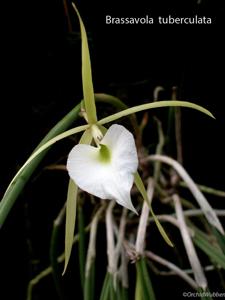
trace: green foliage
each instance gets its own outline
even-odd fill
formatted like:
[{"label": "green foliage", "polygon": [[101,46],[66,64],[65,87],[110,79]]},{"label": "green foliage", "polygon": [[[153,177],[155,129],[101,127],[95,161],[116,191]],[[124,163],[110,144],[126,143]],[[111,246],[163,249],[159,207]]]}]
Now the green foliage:
[{"label": "green foliage", "polygon": [[145,258],[142,258],[136,262],[137,273],[136,286],[135,296],[135,300],[156,300],[152,284],[147,267]]}]

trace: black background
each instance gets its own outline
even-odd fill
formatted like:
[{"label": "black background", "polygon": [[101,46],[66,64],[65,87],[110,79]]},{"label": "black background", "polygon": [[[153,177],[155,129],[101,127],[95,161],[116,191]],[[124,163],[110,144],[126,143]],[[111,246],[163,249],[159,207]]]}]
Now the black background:
[{"label": "black background", "polygon": [[[180,100],[189,100],[204,106],[215,115],[216,121],[198,113],[184,110],[183,117],[184,165],[196,181],[202,183],[224,189],[225,146],[223,142],[225,126],[224,115],[224,47],[223,43],[224,13],[223,2],[202,0],[200,4],[195,1],[139,1],[133,5],[124,1],[108,1],[102,4],[98,1],[77,1],[77,5],[83,18],[89,36],[95,92],[121,93],[125,92],[130,96],[127,100],[128,105],[140,104],[152,99],[152,92],[155,86],[160,85],[165,87],[165,96],[169,97],[171,86],[178,86],[178,93]],[[82,98],[79,29],[75,14],[70,10],[70,14],[73,19],[72,23],[75,33],[69,34],[61,0],[49,0],[32,2],[13,2],[2,4],[3,23],[1,66],[1,194],[17,169],[24,161],[39,141],[57,121]],[[17,203],[0,233],[1,295],[1,299],[25,299],[26,286],[29,275],[27,256],[26,229],[23,197]],[[117,17],[150,16],[156,17],[170,14],[176,16],[192,16],[196,14],[212,18],[212,25],[105,25],[105,18],[107,14]],[[51,212],[49,208],[50,220],[58,210]],[[41,225],[40,235],[46,230]],[[40,222],[42,214],[35,217]],[[215,202],[215,206],[221,206],[221,204]],[[40,209],[36,203],[38,215]]]}]

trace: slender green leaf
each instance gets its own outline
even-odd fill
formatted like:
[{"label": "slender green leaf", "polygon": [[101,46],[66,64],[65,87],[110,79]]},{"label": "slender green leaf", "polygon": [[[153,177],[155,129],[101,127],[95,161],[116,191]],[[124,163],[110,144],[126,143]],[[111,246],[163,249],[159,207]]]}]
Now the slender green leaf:
[{"label": "slender green leaf", "polygon": [[77,196],[78,188],[76,184],[70,179],[69,182],[67,198],[66,205],[66,219],[65,240],[65,261],[63,274],[65,273],[66,269],[67,268],[71,253],[73,244],[73,240],[75,225],[76,214],[77,200]]},{"label": "slender green leaf", "polygon": [[136,172],[134,178],[135,183],[144,200],[146,201],[149,206],[150,210],[151,213],[157,226],[159,231],[166,242],[169,246],[173,247],[173,243],[170,240],[162,226],[154,213],[151,205],[149,202],[146,190],[142,180],[138,172]]},{"label": "slender green leaf", "polygon": [[204,233],[195,227],[194,228],[194,233],[193,240],[196,245],[197,246],[213,260],[213,261],[224,269],[225,269],[225,256],[222,251],[214,246],[207,238]]},{"label": "slender green leaf", "polygon": [[79,144],[87,144],[89,145],[91,143],[92,139],[91,130],[89,129],[87,129],[83,134],[79,142]]},{"label": "slender green leaf", "polygon": [[111,276],[109,272],[107,272],[104,280],[103,286],[101,291],[100,300],[109,300],[108,295],[109,297],[110,281],[110,276]]},{"label": "slender green leaf", "polygon": [[101,290],[100,300],[113,300],[117,299],[116,290],[115,292],[114,285],[114,278],[112,274],[108,272],[107,271],[103,285],[102,292]]},{"label": "slender green leaf", "polygon": [[110,274],[109,283],[109,299],[112,300],[116,300],[117,298],[116,292],[114,286],[114,278],[112,274]]},{"label": "slender green leaf", "polygon": [[212,233],[213,233],[217,240],[220,247],[223,252],[224,256],[225,254],[225,236],[220,233],[215,227],[211,226]]},{"label": "slender green leaf", "polygon": [[90,266],[90,271],[88,275],[85,279],[84,292],[84,300],[94,300],[94,294],[95,272],[95,263],[93,260],[91,267]]},{"label": "slender green leaf", "polygon": [[150,278],[147,268],[145,259],[143,258],[142,258],[136,262],[137,274],[137,278],[135,296],[135,300],[154,300],[156,299]]},{"label": "slender green leaf", "polygon": [[[10,183],[5,193],[4,198],[12,185],[21,173],[25,168],[27,166],[41,153],[48,148],[58,141],[63,139],[76,133],[78,133],[88,129],[89,125],[83,125],[71,129],[60,134],[51,139],[37,149],[29,158],[19,170],[14,177]],[[0,207],[1,209],[4,204],[4,203],[0,202],[2,203]]]},{"label": "slender green leaf", "polygon": [[95,93],[95,98],[96,102],[100,102],[109,104],[114,107],[118,109],[118,110],[122,110],[130,108],[125,104],[125,103],[118,98],[114,96],[108,94],[100,93]]},{"label": "slender green leaf", "polygon": [[[47,153],[48,149],[46,149],[28,164],[22,170],[18,172],[17,176],[15,176],[8,188],[0,204],[0,227],[2,227],[7,216],[24,187],[27,182],[39,164]],[[47,142],[68,128],[77,118],[80,111],[80,104],[79,104],[74,108],[54,126],[44,138],[37,147],[36,150],[43,146]]]},{"label": "slender green leaf", "polygon": [[122,293],[121,286],[121,285],[118,281],[118,283],[115,290],[116,298],[114,299],[122,300],[122,295],[121,291]]},{"label": "slender green leaf", "polygon": [[121,300],[128,300],[129,298],[128,292],[128,288],[122,287],[121,288]]},{"label": "slender green leaf", "polygon": [[150,211],[152,215],[160,233],[166,242],[169,246],[174,247],[173,243],[171,241],[165,231],[161,224],[157,218],[157,216],[155,215],[153,210],[151,206],[150,207]]},{"label": "slender green leaf", "polygon": [[166,101],[151,102],[153,103],[144,104],[133,107],[122,111],[112,115],[104,118],[99,121],[98,120],[98,124],[103,125],[107,123],[111,122],[123,117],[127,116],[131,114],[145,110],[163,107],[179,106],[184,107],[191,108],[199,111],[213,118],[215,117],[206,109],[196,104],[190,102],[184,101],[180,101],[164,100]]},{"label": "slender green leaf", "polygon": [[[65,259],[63,275],[65,273],[70,257],[72,249],[73,243],[74,231],[75,227],[76,213],[77,195],[78,189],[77,185],[70,179],[69,184],[67,196],[66,213],[66,219],[65,240]],[[82,136],[80,140],[81,145],[82,144],[90,144],[92,138],[90,130],[86,130]]]},{"label": "slender green leaf", "polygon": [[136,280],[135,295],[135,300],[143,300],[142,293],[141,277],[140,271],[140,267],[135,268],[137,269],[136,276]]},{"label": "slender green leaf", "polygon": [[[108,94],[104,94],[98,93],[96,95],[95,93],[95,98],[96,102],[100,102],[109,104],[119,110],[122,110],[130,108],[122,101],[118,98],[114,96]],[[134,132],[137,138],[140,138],[141,134],[140,135],[140,130],[137,119],[135,114],[131,114],[129,117],[129,118],[134,130]]]},{"label": "slender green leaf", "polygon": [[145,258],[141,258],[140,261],[141,268],[141,272],[142,282],[143,282],[145,286],[147,296],[146,299],[153,300],[157,299],[155,297],[155,296],[152,284],[149,273],[147,269],[146,261]]},{"label": "slender green leaf", "polygon": [[85,105],[85,109],[87,114],[89,124],[92,124],[97,122],[96,110],[94,92],[92,78],[91,64],[89,50],[87,37],[85,27],[79,12],[74,3],[72,3],[74,10],[75,10],[79,20],[81,33],[82,43],[82,76],[83,92]]}]

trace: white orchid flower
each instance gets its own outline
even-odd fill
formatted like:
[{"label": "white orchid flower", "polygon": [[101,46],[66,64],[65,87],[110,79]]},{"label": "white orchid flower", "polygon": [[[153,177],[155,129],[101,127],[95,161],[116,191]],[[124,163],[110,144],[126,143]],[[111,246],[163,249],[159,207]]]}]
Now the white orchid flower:
[{"label": "white orchid flower", "polygon": [[131,201],[130,191],[132,187],[134,179],[134,174],[137,170],[138,164],[138,160],[134,137],[124,126],[114,124],[109,128],[97,147],[84,144],[79,144],[74,147],[69,154],[67,164],[67,168],[70,176],[79,188],[89,193],[102,199],[114,200],[121,205],[137,213]]}]

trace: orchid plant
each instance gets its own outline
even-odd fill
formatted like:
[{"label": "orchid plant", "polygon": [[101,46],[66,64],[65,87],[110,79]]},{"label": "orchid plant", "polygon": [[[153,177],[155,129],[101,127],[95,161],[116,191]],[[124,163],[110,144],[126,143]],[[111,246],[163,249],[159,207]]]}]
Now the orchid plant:
[{"label": "orchid plant", "polygon": [[[128,108],[102,119],[98,120],[95,101],[96,96],[94,93],[92,77],[90,57],[86,32],[82,19],[74,3],[73,7],[78,17],[80,26],[82,41],[82,73],[83,93],[84,99],[78,109],[80,109],[83,117],[87,124],[76,127],[60,133],[56,130],[41,143],[20,169],[12,180],[0,204],[0,226],[2,226],[9,212],[25,183],[24,178],[28,179],[38,163],[38,159],[55,143],[79,132],[83,132],[79,144],[75,145],[68,155],[67,168],[70,178],[67,195],[66,210],[65,251],[65,258],[64,273],[66,270],[70,257],[73,244],[78,192],[78,188],[98,198],[103,199],[111,200],[110,209],[117,203],[133,213],[138,214],[136,209],[131,200],[131,189],[134,183],[142,196],[145,204],[145,217],[141,214],[142,220],[139,225],[141,231],[141,223],[143,229],[149,213],[150,212],[162,236],[169,245],[173,245],[154,213],[151,206],[151,201],[147,192],[143,181],[138,172],[138,157],[134,137],[124,126],[118,124],[114,124],[107,128],[103,125],[119,120],[121,117],[125,117],[138,112],[155,108],[176,106],[192,108],[199,111],[211,117],[214,117],[208,110],[196,104],[190,102],[174,100],[157,101]],[[198,203],[202,208],[209,223],[223,233],[223,229],[216,215],[209,204],[203,199]],[[110,231],[109,233],[109,245],[110,243]],[[179,202],[177,206],[179,210]],[[141,292],[137,290],[137,294]]]}]

